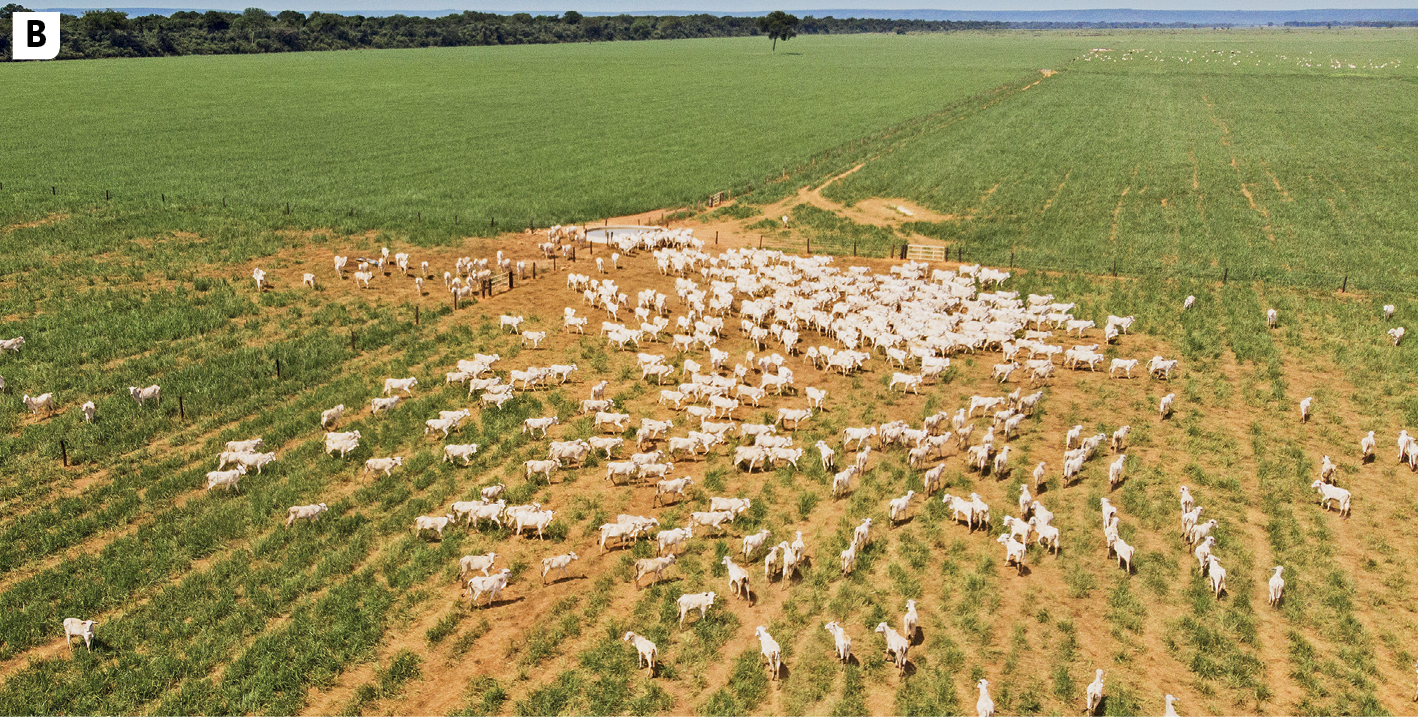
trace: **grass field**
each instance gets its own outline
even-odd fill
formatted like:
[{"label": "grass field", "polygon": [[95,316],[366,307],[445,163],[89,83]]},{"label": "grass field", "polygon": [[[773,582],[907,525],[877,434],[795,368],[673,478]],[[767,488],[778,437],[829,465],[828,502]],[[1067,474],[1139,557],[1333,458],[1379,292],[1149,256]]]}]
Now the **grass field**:
[{"label": "grass field", "polygon": [[[69,107],[84,101],[89,133],[40,135],[41,109],[1,139],[0,175],[33,166],[115,186],[115,202],[38,188],[65,175],[0,181],[0,338],[26,336],[24,349],[0,360],[0,713],[141,714],[954,714],[973,710],[975,680],[989,678],[1000,714],[1077,714],[1094,668],[1109,670],[1105,714],[1161,713],[1163,693],[1180,696],[1182,714],[1412,714],[1417,478],[1393,459],[1393,435],[1418,427],[1418,357],[1383,334],[1418,314],[1409,294],[1362,291],[1408,266],[1403,247],[1319,229],[1340,217],[1358,232],[1406,231],[1411,147],[1393,127],[1410,127],[1408,31],[1275,32],[796,39],[777,57],[731,42],[372,53],[0,66],[30,93],[42,72],[67,80]],[[913,503],[911,520],[889,529],[885,501],[923,486],[900,448],[878,452],[852,494],[836,501],[811,449],[797,471],[736,471],[724,449],[675,468],[699,483],[683,504],[655,508],[649,488],[605,485],[603,459],[529,484],[521,462],[545,455],[545,441],[519,433],[522,418],[559,414],[556,440],[593,434],[574,407],[602,377],[628,414],[683,421],[634,370],[634,355],[559,330],[561,306],[580,306],[560,270],[454,313],[441,289],[422,297],[396,272],[364,292],[333,276],[329,255],[408,251],[441,272],[460,256],[534,258],[523,236],[481,238],[408,220],[415,196],[459,208],[459,176],[512,212],[543,205],[548,216],[586,217],[672,206],[786,166],[791,170],[736,204],[682,224],[725,237],[720,250],[756,242],[869,253],[921,236],[959,242],[967,261],[1019,252],[1011,290],[1055,294],[1086,318],[1133,314],[1139,320],[1110,356],[1180,358],[1183,370],[1169,383],[1064,371],[1015,441],[1010,479],[973,473],[949,457],[945,491],[982,494],[1000,522],[1033,464],[1048,460],[1053,483],[1042,494],[1064,536],[1059,556],[1031,547],[1026,576],[1015,575],[991,537],[952,523],[937,499]],[[586,142],[536,144],[471,173],[427,137],[459,136],[448,124],[398,113],[402,78],[450,74],[473,94],[484,81],[429,58],[517,59],[545,73],[547,84],[500,82],[552,102],[584,88],[563,86],[558,53],[588,53],[577,71],[626,97],[644,90],[647,113],[608,114],[625,133],[605,135],[504,90],[496,137],[520,136],[530,123]],[[798,384],[829,389],[828,407],[797,431],[797,445],[839,444],[843,427],[921,418],[1003,390],[988,377],[996,353],[959,357],[945,380],[909,397],[887,389],[891,370],[879,352],[861,376],[832,377],[791,356]],[[484,446],[471,468],[453,467],[419,426],[439,410],[469,405],[465,389],[436,381],[473,352],[500,352],[502,369],[577,362],[572,382],[475,414],[458,440]],[[632,559],[654,554],[646,542],[599,555],[595,528],[620,513],[653,515],[675,527],[716,494],[754,498],[725,538],[696,538],[661,587],[632,586]],[[793,584],[754,582],[755,604],[728,597],[680,629],[673,603],[681,592],[728,591],[720,558],[761,527],[781,541],[801,530],[815,560]],[[537,500],[558,513],[544,543],[494,529],[450,529],[442,541],[413,538],[409,525],[502,480],[510,504]],[[1103,458],[1067,488],[1055,482],[1062,435],[1073,424],[1107,432],[1131,423],[1127,482],[1110,493]],[[1213,599],[1177,529],[1176,485],[1185,483],[1214,519],[1230,590]],[[200,490],[222,442],[260,435],[280,458],[232,494]],[[492,549],[515,576],[502,604],[471,611],[458,598],[456,558]],[[1206,271],[1205,256],[1320,274],[1349,270],[1359,293],[1233,274],[1224,286]],[[919,600],[925,636],[904,680],[883,659],[875,623],[897,624],[906,599]],[[282,94],[257,89],[265,62],[308,64],[324,89],[295,88],[322,110],[302,120]],[[1298,43],[1324,67],[1157,62],[1217,48],[1291,58]],[[1350,519],[1319,510],[1308,486],[1328,454],[1356,499]],[[321,451],[318,412],[341,402],[363,445],[345,461]],[[1122,536],[1139,551],[1130,577],[1106,554],[1097,504],[1107,494],[1120,509]],[[238,114],[225,96],[183,82],[227,66],[242,69],[255,114]],[[367,413],[383,377],[417,375],[416,396],[385,416]],[[616,170],[625,182],[590,183],[559,171],[557,146]],[[877,521],[854,574],[843,578],[832,560],[863,516]],[[613,274],[626,292],[674,286],[640,255]],[[755,626],[766,625],[785,648],[785,679],[771,683],[759,662]],[[1369,118],[1361,134],[1306,115],[1301,93]],[[382,116],[357,114],[347,77],[385,77]],[[100,620],[94,651],[65,651],[59,620],[70,615]],[[635,670],[627,629],[658,642],[661,666],[654,680]],[[501,312],[552,334],[537,351],[496,329]],[[639,76],[649,59],[698,87],[654,93]],[[846,624],[859,662],[839,667],[822,622]],[[287,506],[325,501],[332,509],[320,522],[281,529]],[[570,579],[541,586],[539,559],[574,549]],[[364,195],[368,212],[349,219],[314,208],[341,192]],[[107,118],[91,100],[99,78],[126,74],[108,88],[126,120]],[[1286,565],[1287,598],[1278,610],[1265,604],[1268,568]],[[741,46],[739,76],[700,73],[704,62]],[[366,457],[405,455],[392,478],[357,473]],[[20,395],[54,391],[57,415],[28,416]],[[749,67],[768,62],[803,73],[786,89]],[[139,409],[125,388],[161,383],[164,402]],[[1150,48],[1128,59],[1067,61],[1097,48]],[[165,177],[201,185],[203,195],[127,198],[164,191]],[[141,122],[172,123],[198,149],[156,138]],[[790,394],[738,416],[758,420],[805,400]],[[84,143],[101,134],[120,152],[81,162]],[[270,272],[274,289],[257,296],[248,277],[256,265]],[[1357,440],[1373,429],[1379,460],[1362,463]],[[854,97],[820,83],[855,71]],[[737,110],[686,118],[677,102]],[[1177,415],[1157,421],[1157,399],[1176,392]],[[884,218],[898,200],[919,209],[916,220]],[[300,188],[290,218],[267,205]],[[1315,420],[1297,421],[1297,400],[1313,395]],[[380,154],[378,139],[393,133],[408,151]],[[242,200],[223,213],[218,192],[235,185]],[[621,164],[633,151],[649,158],[645,175]],[[641,147],[637,133],[690,144]],[[723,347],[743,355],[735,317]],[[336,120],[357,151],[332,146]],[[99,420],[85,425],[77,407],[95,401]],[[1280,310],[1281,328],[1265,330],[1264,309]],[[398,171],[359,172],[382,156]],[[1259,224],[1241,188],[1271,215]],[[321,290],[300,289],[303,272],[318,274]],[[1104,276],[1116,254],[1122,279]],[[46,137],[40,150],[15,137]]]},{"label": "grass field", "polygon": [[[766,43],[746,39],[178,58],[156,60],[7,64],[0,71],[10,109],[0,121],[0,212],[97,206],[108,189],[119,207],[171,202],[213,215],[222,204],[265,213],[290,204],[298,222],[332,223],[354,209],[361,226],[416,228],[418,212],[446,239],[458,214],[464,231],[488,232],[491,217],[509,228],[618,216],[703,200],[715,192],[756,182],[803,158],[992,88],[1075,54],[1077,39],[1042,38],[1020,46],[985,34],[803,37],[773,55]],[[41,200],[57,184],[60,196]]]},{"label": "grass field", "polygon": [[1412,291],[1418,264],[1406,247],[1418,231],[1418,150],[1408,139],[1418,130],[1418,55],[1410,29],[1337,32],[1164,33],[1096,38],[1092,49],[1109,49],[1069,63],[1066,71],[989,109],[937,121],[888,143],[862,169],[825,190],[825,197],[849,204],[870,197],[903,197],[950,217],[911,226],[915,232],[961,245],[973,260],[1004,264],[1016,253],[1016,265],[1103,273],[1158,274],[1219,278],[1226,267],[1233,275],[1337,289],[1345,276],[1365,290]]}]

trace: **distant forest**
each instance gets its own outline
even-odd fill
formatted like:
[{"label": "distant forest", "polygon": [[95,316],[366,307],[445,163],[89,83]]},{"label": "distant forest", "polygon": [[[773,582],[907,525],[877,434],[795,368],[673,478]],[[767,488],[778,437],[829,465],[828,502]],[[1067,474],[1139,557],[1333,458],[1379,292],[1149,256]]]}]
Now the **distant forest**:
[{"label": "distant forest", "polygon": [[[287,10],[274,15],[262,9],[250,8],[241,13],[177,11],[170,16],[151,15],[129,18],[125,12],[108,10],[63,17],[60,59],[232,54],[356,49],[476,46],[758,36],[757,18],[712,15],[670,16],[584,16],[572,10],[558,16],[467,12],[434,18],[411,16],[364,17],[315,12],[308,14]],[[930,32],[1005,29],[1009,25],[1001,22],[814,18],[803,17],[795,29],[799,35],[824,34]],[[0,56],[10,57],[10,14],[27,9],[12,3],[0,10]]]}]

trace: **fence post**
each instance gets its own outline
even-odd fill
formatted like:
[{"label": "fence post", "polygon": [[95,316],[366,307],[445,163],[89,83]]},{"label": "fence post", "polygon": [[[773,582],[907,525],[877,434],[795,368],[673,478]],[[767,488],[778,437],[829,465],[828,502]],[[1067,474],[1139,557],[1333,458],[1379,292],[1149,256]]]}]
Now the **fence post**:
[{"label": "fence post", "polygon": [[1341,293],[1347,293],[1347,273],[1344,277],[1343,284],[1341,289]]},{"label": "fence post", "polygon": [[109,190],[105,190],[105,200],[108,201],[110,200],[110,195]]},{"label": "fence post", "polygon": [[761,250],[763,242],[763,237],[764,236],[760,235],[759,247]]},{"label": "fence post", "polygon": [[509,290],[515,289],[514,282],[514,274],[511,270],[508,273],[508,286]]},{"label": "fence post", "polygon": [[64,467],[68,467],[67,456],[67,449],[66,442],[61,438],[60,443],[62,459],[62,463]]},{"label": "fence post", "polygon": [[278,380],[281,380],[281,366],[279,358],[276,358],[275,361],[276,372]]},{"label": "fence post", "polygon": [[857,257],[857,243],[855,240],[853,243],[853,257]]},{"label": "fence post", "polygon": [[553,266],[554,272],[558,270],[557,267],[557,261],[555,256],[553,254]]},{"label": "fence post", "polygon": [[534,261],[532,264],[532,277],[535,281],[536,277],[536,264]]},{"label": "fence post", "polygon": [[1011,271],[1014,267],[1015,256],[1015,252],[1012,250],[1011,255],[1009,268]]},{"label": "fence post", "polygon": [[415,321],[416,325],[420,325],[420,312],[419,307],[417,304],[415,307]]},{"label": "fence post", "polygon": [[1225,285],[1226,284],[1229,273],[1229,268],[1225,268],[1223,272],[1223,285]]},{"label": "fence post", "polygon": [[183,400],[183,395],[179,394],[179,399],[178,397],[179,405],[180,419],[185,423],[185,408]]},{"label": "fence post", "polygon": [[1112,269],[1112,276],[1116,279],[1117,273],[1117,261],[1115,256]]},{"label": "fence post", "polygon": [[355,338],[355,334],[352,330],[350,333],[350,347],[352,351],[356,351]]},{"label": "fence post", "polygon": [[719,242],[719,233],[720,232],[716,231],[715,236],[715,245],[717,246]]}]

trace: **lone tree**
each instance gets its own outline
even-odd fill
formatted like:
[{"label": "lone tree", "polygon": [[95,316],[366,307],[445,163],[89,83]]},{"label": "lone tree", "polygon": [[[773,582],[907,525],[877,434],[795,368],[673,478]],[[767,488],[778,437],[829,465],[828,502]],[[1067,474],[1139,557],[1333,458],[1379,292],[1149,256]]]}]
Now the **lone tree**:
[{"label": "lone tree", "polygon": [[782,11],[775,11],[757,19],[756,24],[758,29],[768,35],[773,41],[773,51],[776,51],[776,41],[781,40],[786,41],[796,36],[796,28],[799,23],[799,18],[791,14],[787,14]]}]

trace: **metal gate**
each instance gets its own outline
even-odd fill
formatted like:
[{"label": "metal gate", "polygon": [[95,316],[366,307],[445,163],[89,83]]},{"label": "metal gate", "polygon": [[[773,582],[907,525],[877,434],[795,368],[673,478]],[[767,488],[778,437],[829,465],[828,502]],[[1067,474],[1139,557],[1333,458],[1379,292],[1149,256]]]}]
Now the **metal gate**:
[{"label": "metal gate", "polygon": [[916,245],[908,245],[907,260],[922,261],[942,261],[946,260],[948,251],[946,247],[930,245]]}]

